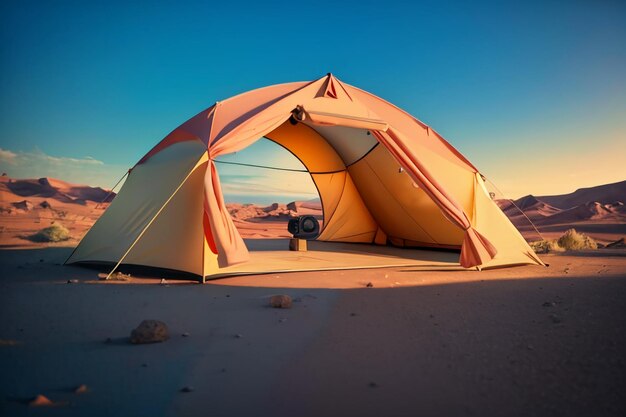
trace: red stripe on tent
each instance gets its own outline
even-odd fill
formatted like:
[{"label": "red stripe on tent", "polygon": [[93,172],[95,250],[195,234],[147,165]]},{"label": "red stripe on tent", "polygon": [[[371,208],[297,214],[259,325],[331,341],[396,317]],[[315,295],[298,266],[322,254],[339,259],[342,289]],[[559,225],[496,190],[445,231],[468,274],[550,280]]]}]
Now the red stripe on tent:
[{"label": "red stripe on tent", "polygon": [[212,234],[209,221],[205,211],[203,215],[203,227],[205,239],[207,240],[208,245],[212,252],[216,255],[218,254],[218,251]]}]

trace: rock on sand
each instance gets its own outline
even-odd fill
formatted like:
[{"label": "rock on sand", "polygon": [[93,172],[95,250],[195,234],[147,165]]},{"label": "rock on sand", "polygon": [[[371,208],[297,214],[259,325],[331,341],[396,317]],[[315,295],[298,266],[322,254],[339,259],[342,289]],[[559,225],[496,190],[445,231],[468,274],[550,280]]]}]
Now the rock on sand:
[{"label": "rock on sand", "polygon": [[35,397],[29,404],[29,406],[36,407],[42,407],[51,406],[55,405],[52,401],[45,396],[40,394]]},{"label": "rock on sand", "polygon": [[270,306],[274,308],[291,308],[292,306],[292,299],[290,296],[286,295],[275,295],[270,298]]},{"label": "rock on sand", "polygon": [[169,333],[166,324],[157,320],[145,320],[140,323],[140,325],[131,332],[130,342],[134,344],[141,344],[163,342],[169,338]]}]

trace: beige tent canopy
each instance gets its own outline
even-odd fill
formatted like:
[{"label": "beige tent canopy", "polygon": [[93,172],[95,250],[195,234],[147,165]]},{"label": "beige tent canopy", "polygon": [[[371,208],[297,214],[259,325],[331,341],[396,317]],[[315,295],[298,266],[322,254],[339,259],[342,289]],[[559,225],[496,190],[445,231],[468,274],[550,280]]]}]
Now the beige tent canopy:
[{"label": "beige tent canopy", "polygon": [[[178,127],[143,157],[131,171],[123,187],[108,209],[85,236],[67,262],[87,262],[141,265],[188,272],[204,278],[232,274],[405,265],[438,268],[480,268],[526,264],[544,265],[515,228],[490,198],[481,175],[472,164],[432,129],[393,105],[369,93],[341,82],[329,74],[317,80],[276,85],[248,92],[217,103]],[[243,149],[263,137],[278,143],[295,155],[307,169],[319,192],[323,210],[323,229],[311,252],[291,254],[284,250],[263,252],[249,251],[234,225],[225,206],[215,162],[216,157]],[[460,255],[444,255],[423,248],[460,250]]]}]

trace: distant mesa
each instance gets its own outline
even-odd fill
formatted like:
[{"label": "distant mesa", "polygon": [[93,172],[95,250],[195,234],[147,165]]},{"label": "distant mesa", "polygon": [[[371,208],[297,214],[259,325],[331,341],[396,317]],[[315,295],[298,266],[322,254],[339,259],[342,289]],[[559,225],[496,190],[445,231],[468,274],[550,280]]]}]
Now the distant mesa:
[{"label": "distant mesa", "polygon": [[278,210],[279,206],[279,204],[278,203],[274,203],[269,206],[262,209],[263,211],[263,212],[267,213]]},{"label": "distant mesa", "polygon": [[521,198],[516,201],[516,205],[523,210],[542,204],[542,202],[532,195],[528,195]]},{"label": "distant mesa", "polygon": [[254,222],[269,221],[285,221],[297,216],[304,215],[312,215],[320,219],[322,218],[322,208],[319,199],[310,201],[294,201],[287,204],[273,203],[267,206],[263,207],[252,204],[230,203],[226,204],[227,209],[234,220],[239,221],[250,221]]},{"label": "distant mesa", "polygon": [[297,202],[294,201],[287,204],[286,208],[292,211],[297,212],[298,207]]},{"label": "distant mesa", "polygon": [[295,212],[306,210],[322,210],[320,199],[316,198],[311,200],[303,201],[297,201],[291,202],[287,204],[287,208]]},{"label": "distant mesa", "polygon": [[99,187],[94,187],[83,185],[76,185],[52,178],[26,179],[12,179],[4,176],[0,182],[0,193],[5,193],[18,197],[32,197],[45,198],[48,205],[50,200],[55,200],[64,203],[68,203],[84,205],[89,201],[98,203],[103,202],[109,202],[113,200],[115,194]]},{"label": "distant mesa", "polygon": [[28,211],[32,210],[34,206],[33,205],[32,203],[27,200],[24,200],[20,201],[11,203],[12,206],[19,210]]}]

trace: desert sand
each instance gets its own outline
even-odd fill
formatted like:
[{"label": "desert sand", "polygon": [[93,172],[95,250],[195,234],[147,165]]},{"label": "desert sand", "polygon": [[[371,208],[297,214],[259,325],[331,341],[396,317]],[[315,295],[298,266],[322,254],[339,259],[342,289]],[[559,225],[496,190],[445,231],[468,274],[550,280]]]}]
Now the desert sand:
[{"label": "desert sand", "polygon": [[[0,353],[0,409],[2,415],[32,415],[28,402],[40,393],[58,405],[47,412],[70,416],[147,415],[185,416],[190,415],[234,416],[321,415],[387,416],[416,415],[566,415],[571,416],[624,415],[626,319],[623,301],[626,296],[626,253],[622,250],[602,252],[603,256],[549,255],[543,257],[550,267],[523,267],[477,272],[417,272],[400,269],[298,273],[227,278],[201,285],[191,281],[171,281],[159,286],[159,277],[137,279],[121,284],[98,281],[96,271],[59,265],[72,248],[0,250]],[[171,338],[164,343],[132,346],[128,341],[131,330],[145,319],[159,319],[168,324]],[[271,309],[267,302],[272,294],[289,294],[294,300],[292,309]],[[73,393],[82,383],[89,388],[84,394]]]},{"label": "desert sand", "polygon": [[[2,232],[0,267],[0,415],[15,416],[37,414],[80,416],[338,416],[536,416],[625,416],[626,358],[624,354],[626,342],[626,248],[541,255],[549,267],[529,266],[481,271],[417,271],[411,268],[394,268],[239,276],[210,281],[204,285],[184,280],[161,281],[162,275],[132,276],[125,281],[99,281],[98,270],[62,264],[96,215],[96,201],[85,199],[72,185],[58,185],[67,192],[45,196],[46,181],[33,180],[27,194],[3,193]],[[306,213],[322,217],[318,206],[311,202],[263,207],[234,204],[228,206],[244,238],[281,237],[290,216]],[[47,223],[59,221],[59,212],[45,219],[41,198],[68,217],[82,211],[83,225],[67,224],[74,235],[70,241],[43,245],[23,238]],[[163,343],[136,345],[129,343],[130,332],[146,318],[165,322],[171,337]],[[607,242],[620,236],[620,218],[613,216],[611,221],[583,220],[595,226],[605,224]],[[269,308],[270,296],[283,293],[293,298],[292,309]],[[552,216],[568,210],[553,206]],[[13,205],[28,199],[25,210]],[[39,408],[28,404],[40,395],[39,400]]]}]

